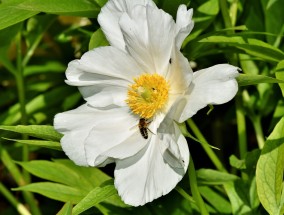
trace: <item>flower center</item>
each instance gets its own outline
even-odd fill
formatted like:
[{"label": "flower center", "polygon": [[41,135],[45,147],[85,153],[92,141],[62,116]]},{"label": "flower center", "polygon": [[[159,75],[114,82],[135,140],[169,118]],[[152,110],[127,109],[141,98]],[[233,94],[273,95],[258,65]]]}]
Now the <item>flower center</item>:
[{"label": "flower center", "polygon": [[164,77],[161,76],[155,73],[156,74],[143,74],[137,78],[134,79],[134,84],[130,85],[128,91],[128,96],[126,102],[129,106],[131,108],[132,112],[138,115],[142,118],[148,119],[152,117],[157,111],[162,109],[166,103],[168,99],[169,86]]}]

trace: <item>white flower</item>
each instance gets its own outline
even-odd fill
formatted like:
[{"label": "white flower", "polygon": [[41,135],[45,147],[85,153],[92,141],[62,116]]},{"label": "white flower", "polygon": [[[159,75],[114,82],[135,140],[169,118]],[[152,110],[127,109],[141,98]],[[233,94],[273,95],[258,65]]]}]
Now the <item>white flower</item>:
[{"label": "white flower", "polygon": [[178,8],[176,24],[170,15],[158,9],[152,0],[110,0],[102,9],[99,15],[98,20],[111,46],[98,48],[85,53],[80,60],[75,60],[69,63],[66,73],[68,85],[77,86],[87,103],[76,109],[55,115],[54,127],[64,135],[61,141],[62,148],[68,157],[78,165],[87,166],[103,166],[112,162],[116,162],[115,173],[115,185],[121,198],[128,204],[135,206],[142,205],[170,192],[182,178],[187,170],[189,159],[189,152],[186,140],[175,122],[182,122],[194,115],[197,111],[209,104],[220,104],[230,101],[235,95],[238,88],[235,78],[238,74],[237,68],[227,64],[218,65],[193,73],[187,60],[179,50],[183,41],[193,28],[192,15],[192,9],[188,10],[184,4]]}]

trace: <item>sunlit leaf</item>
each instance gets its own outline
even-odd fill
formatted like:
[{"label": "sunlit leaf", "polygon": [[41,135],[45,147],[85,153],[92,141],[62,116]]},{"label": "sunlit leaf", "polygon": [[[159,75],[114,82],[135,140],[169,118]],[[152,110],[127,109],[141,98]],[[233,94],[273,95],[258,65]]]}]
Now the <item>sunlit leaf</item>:
[{"label": "sunlit leaf", "polygon": [[94,187],[99,186],[104,182],[111,179],[112,178],[99,169],[94,167],[84,167],[75,165],[71,160],[63,159],[55,159],[54,162],[65,166],[70,169],[78,175],[79,175],[86,180],[88,184],[92,184],[93,186]]},{"label": "sunlit leaf", "polygon": [[72,206],[71,202],[66,202],[68,203],[65,203],[63,207],[61,209],[56,215],[72,215]]},{"label": "sunlit leaf", "polygon": [[10,0],[10,1],[3,3],[0,4],[0,21],[1,19],[0,26],[0,30],[8,27],[25,20],[39,13],[39,11],[30,11],[32,10],[17,8],[16,5],[23,1],[21,0]]},{"label": "sunlit leaf", "polygon": [[[284,81],[284,60],[283,60],[279,62],[276,68],[276,72],[275,74],[277,79],[282,80]],[[283,97],[284,97],[284,83],[279,83],[279,85],[281,89]]]},{"label": "sunlit leaf", "polygon": [[245,192],[247,195],[248,191],[248,190],[242,186],[241,185],[242,181],[240,180],[235,182],[238,182],[236,183],[230,182],[225,184],[224,187],[228,196],[229,197],[232,209],[232,214],[250,214],[251,210],[252,210],[249,206],[248,200],[245,196]]},{"label": "sunlit leaf", "polygon": [[284,212],[284,197],[282,187],[283,187],[284,159],[284,136],[283,138],[284,130],[284,116],[275,127],[273,131],[269,136],[262,150],[261,155],[257,164],[256,175],[257,190],[260,201],[263,206],[269,214],[274,215],[282,215]]},{"label": "sunlit leaf", "polygon": [[24,134],[35,137],[48,140],[57,141],[59,142],[62,136],[62,135],[57,132],[57,130],[56,132],[52,126],[38,125],[32,125],[26,126],[22,125],[19,125],[15,126],[0,126],[0,130],[5,130],[19,133]]},{"label": "sunlit leaf", "polygon": [[244,169],[246,168],[245,163],[245,161],[243,160],[238,159],[235,155],[231,155],[229,159],[230,163],[231,166],[236,168],[239,169]]},{"label": "sunlit leaf", "polygon": [[117,193],[117,192],[114,186],[112,185],[106,185],[108,186],[101,187],[97,187],[88,193],[73,209],[72,214],[77,215],[75,214],[79,214],[90,208],[103,201],[106,200],[113,195]]},{"label": "sunlit leaf", "polygon": [[65,202],[79,203],[85,196],[86,195],[86,191],[60,184],[56,183],[46,182],[37,182],[39,183],[34,183],[23,186],[18,188],[14,188],[13,190],[18,191],[28,191],[40,194],[49,198],[60,201]]},{"label": "sunlit leaf", "polygon": [[231,214],[231,206],[228,200],[225,199],[222,195],[210,188],[205,186],[201,186],[200,185],[199,190],[204,199],[206,199],[216,210],[218,212],[221,214]]},{"label": "sunlit leaf", "polygon": [[61,146],[59,142],[52,141],[38,140],[21,140],[13,139],[3,138],[5,139],[16,142],[29,145],[34,146],[42,147],[56,150],[61,151],[62,151],[62,150]]},{"label": "sunlit leaf", "polygon": [[265,20],[265,24],[266,32],[269,32],[274,34],[278,36],[267,36],[267,41],[271,44],[276,46],[277,47],[279,46],[281,42],[281,38],[283,35],[284,31],[284,27],[283,23],[284,17],[283,9],[284,5],[283,1],[275,0],[262,0],[264,12]]},{"label": "sunlit leaf", "polygon": [[238,179],[238,177],[232,174],[226,173],[211,169],[198,169],[200,170],[196,171],[197,175],[197,179],[198,183],[205,184],[222,184],[233,181]]},{"label": "sunlit leaf", "polygon": [[284,57],[284,53],[279,49],[278,49],[271,45],[260,40],[252,38],[246,38],[242,36],[210,36],[197,41],[200,43],[206,43],[210,44],[210,43],[226,45],[233,47],[234,47],[243,51],[248,54],[268,61],[277,62],[283,59]]},{"label": "sunlit leaf", "polygon": [[89,1],[85,0],[81,1],[75,0],[63,0],[59,1],[55,0],[23,0],[18,2],[18,4],[13,6],[15,8],[25,10],[33,11],[37,11],[55,14],[68,15],[81,16],[93,18],[96,18],[100,10],[102,3],[103,2],[98,0],[99,4],[95,1]]},{"label": "sunlit leaf", "polygon": [[99,47],[103,46],[107,46],[109,44],[106,38],[101,29],[99,29],[93,33],[90,40],[89,45],[89,50]]},{"label": "sunlit leaf", "polygon": [[241,74],[235,79],[237,79],[239,86],[243,86],[254,85],[262,83],[284,83],[284,80],[280,80],[275,78],[263,75],[253,75]]}]

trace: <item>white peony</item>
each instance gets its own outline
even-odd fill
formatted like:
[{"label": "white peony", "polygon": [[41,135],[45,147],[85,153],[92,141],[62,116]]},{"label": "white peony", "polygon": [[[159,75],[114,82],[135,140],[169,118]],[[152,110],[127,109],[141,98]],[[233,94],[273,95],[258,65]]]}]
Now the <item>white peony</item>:
[{"label": "white peony", "polygon": [[199,110],[209,104],[224,104],[234,97],[238,89],[235,78],[238,74],[238,68],[227,64],[218,65],[193,73],[187,60],[180,51],[181,44],[193,28],[192,9],[187,10],[185,5],[181,5],[178,9],[176,23],[170,15],[157,8],[152,0],[109,0],[97,18],[111,46],[98,48],[85,53],[80,60],[75,60],[69,63],[66,73],[67,79],[66,83],[78,87],[87,103],[77,109],[57,114],[54,121],[55,129],[64,135],[61,141],[62,148],[68,157],[78,165],[87,166],[102,166],[115,161],[115,186],[125,203],[135,206],[142,205],[170,192],[182,178],[186,172],[189,162],[189,152],[186,140],[180,131],[176,122],[182,122],[191,117]]}]

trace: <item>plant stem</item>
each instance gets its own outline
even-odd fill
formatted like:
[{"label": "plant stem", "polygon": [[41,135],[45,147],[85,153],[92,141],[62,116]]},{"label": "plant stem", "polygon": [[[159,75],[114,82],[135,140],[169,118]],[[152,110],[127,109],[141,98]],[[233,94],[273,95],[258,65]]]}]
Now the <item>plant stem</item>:
[{"label": "plant stem", "polygon": [[[0,147],[0,157],[3,163],[8,170],[9,171],[16,182],[18,186],[22,186],[26,184],[27,184],[23,176],[18,168],[13,161],[9,154],[5,149]],[[40,215],[41,213],[39,209],[32,193],[25,191],[23,191],[23,195],[25,199],[25,201],[29,204],[31,211],[33,215]]]},{"label": "plant stem", "polygon": [[246,125],[245,116],[240,104],[241,100],[241,96],[239,95],[237,95],[236,100],[236,114],[237,124],[238,138],[239,148],[240,158],[243,159],[245,158],[247,151],[247,140],[246,129]]},{"label": "plant stem", "polygon": [[231,22],[232,26],[235,26],[237,18],[238,4],[238,0],[233,0],[231,4],[230,11],[229,16],[230,14]]},{"label": "plant stem", "polygon": [[260,149],[262,149],[265,143],[265,141],[262,128],[261,123],[261,117],[259,116],[255,116],[251,119],[253,124],[253,125],[256,135],[257,142]]},{"label": "plant stem", "polygon": [[11,204],[12,205],[15,207],[19,214],[24,215],[31,215],[31,213],[27,210],[25,206],[17,201],[17,200],[7,188],[0,182],[0,193],[2,193],[2,194]]},{"label": "plant stem", "polygon": [[176,186],[175,190],[182,196],[187,200],[192,203],[196,205],[196,203],[192,196],[191,196],[182,188],[178,186]]},{"label": "plant stem", "polygon": [[232,26],[231,17],[230,19],[229,11],[227,5],[227,0],[219,0],[219,3],[220,7],[224,22],[226,28],[230,28],[234,26]]},{"label": "plant stem", "polygon": [[200,141],[203,148],[215,166],[219,171],[227,172],[225,168],[224,168],[222,164],[212,149],[209,145],[207,141],[192,119],[188,119],[187,122],[187,123],[194,134]]},{"label": "plant stem", "polygon": [[27,121],[26,105],[25,100],[26,102],[25,93],[24,80],[23,71],[22,62],[21,39],[21,34],[19,33],[17,37],[17,72],[15,75],[17,86],[19,101],[20,105],[21,119],[21,123],[24,125],[26,125],[28,120]]},{"label": "plant stem", "polygon": [[191,156],[189,164],[189,174],[190,186],[193,197],[193,198],[198,206],[200,210],[201,215],[209,215],[208,211],[207,210],[204,202],[199,192],[197,184],[196,175],[194,164]]},{"label": "plant stem", "polygon": [[[21,40],[21,34],[19,33],[17,37],[17,72],[15,77],[16,79],[18,94],[20,106],[21,118],[21,124],[23,125],[27,125],[28,121],[28,118],[26,110],[26,103],[25,88],[23,70],[22,63],[22,59]],[[24,144],[23,146],[22,159],[24,161],[28,161],[29,156],[29,152],[28,145]],[[30,176],[27,171],[23,171],[26,182],[29,182],[30,180]],[[23,139],[27,139],[29,137],[26,135],[22,135]]]},{"label": "plant stem", "polygon": [[[28,123],[28,116],[26,110],[26,100],[24,76],[23,72],[22,51],[22,41],[21,32],[19,32],[16,38],[17,52],[17,73],[15,73],[15,77],[17,85],[18,95],[20,105],[21,119],[21,124],[23,125],[27,125]],[[23,191],[23,195],[26,201],[29,205],[31,209],[32,213],[37,215],[41,214],[39,209],[38,209],[36,201],[33,194],[29,192]],[[23,174],[21,175],[18,171],[14,173],[14,180],[18,180],[19,175],[24,184],[26,184],[31,182],[30,174],[25,170],[23,170]],[[28,161],[29,159],[29,148],[27,144],[23,144],[22,159],[22,161]],[[23,140],[24,139],[28,139],[28,135],[22,135]],[[14,165],[16,170],[18,170],[15,165]]]}]

